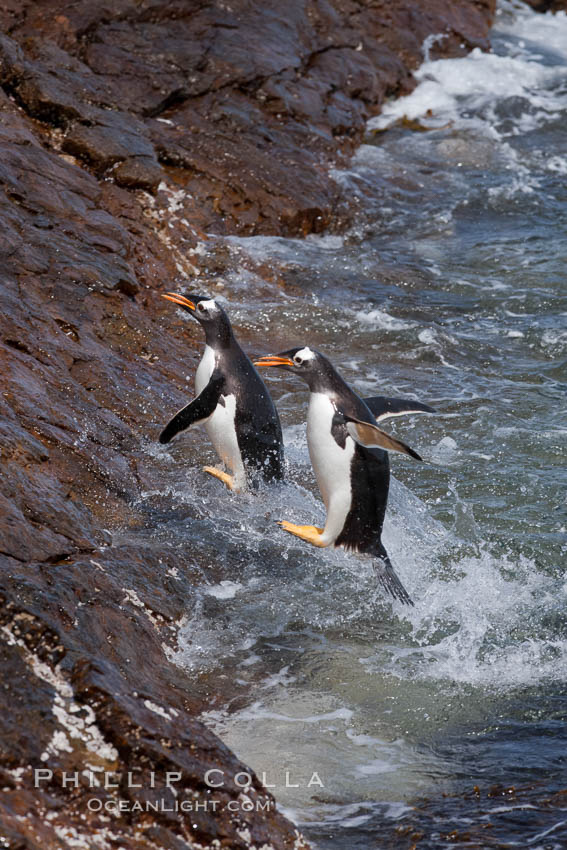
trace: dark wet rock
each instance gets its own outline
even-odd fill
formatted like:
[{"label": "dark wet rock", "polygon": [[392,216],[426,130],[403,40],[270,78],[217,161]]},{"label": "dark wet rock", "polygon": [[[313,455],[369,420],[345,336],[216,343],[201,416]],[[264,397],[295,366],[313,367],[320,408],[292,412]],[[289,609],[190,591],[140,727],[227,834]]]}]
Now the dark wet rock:
[{"label": "dark wet rock", "polygon": [[[130,167],[128,180],[131,187],[155,190],[159,182],[154,176],[159,170],[152,144],[147,137],[145,125],[132,115],[113,104],[111,89],[99,80],[88,66],[71,56],[52,42],[43,42],[38,37],[24,39],[24,50],[9,37],[0,36],[0,76],[4,90],[12,94],[29,115],[64,131],[61,149],[82,159],[98,173],[103,173],[116,164],[144,158],[145,165]],[[134,180],[138,173],[141,182]]]},{"label": "dark wet rock", "polygon": [[409,92],[414,85],[411,71],[421,62],[424,39],[442,34],[431,46],[431,55],[453,55],[476,46],[486,47],[494,0],[462,0],[449,4],[433,0],[362,4],[349,0],[305,4],[297,0],[285,5],[241,0],[233,5],[125,1],[114,5],[52,1],[40,4],[26,3],[0,11],[0,20],[11,34],[0,42],[0,73],[3,84],[29,114],[62,130],[61,148],[129,188],[158,189],[159,162],[179,169],[179,184],[188,187],[207,214],[207,230],[306,233],[327,227],[337,205],[337,188],[326,176],[326,163],[350,152],[362,137],[366,120],[378,111],[385,98]]},{"label": "dark wet rock", "polygon": [[[230,777],[245,766],[195,717],[220,699],[213,677],[198,682],[173,661],[179,623],[191,610],[204,570],[192,553],[159,536],[160,517],[196,522],[194,507],[175,504],[168,492],[154,494],[156,438],[167,414],[187,402],[187,376],[194,373],[198,332],[158,297],[165,288],[190,287],[199,270],[204,231],[285,234],[318,232],[336,223],[340,190],[328,177],[328,164],[348,155],[362,137],[365,121],[387,97],[410,91],[424,38],[442,31],[447,34],[433,49],[450,53],[485,44],[493,3],[468,0],[447,4],[426,0],[396,4],[337,1],[330,3],[212,3],[154,0],[115,0],[111,3],[6,0],[0,9],[0,281],[2,296],[0,315],[0,623],[2,631],[0,710],[0,825],[11,848],[101,847],[176,848],[196,845],[295,847],[296,831],[271,805],[261,811],[230,813],[225,805],[241,794]],[[87,765],[122,773],[180,771],[183,799],[218,799],[219,811],[136,813],[106,819],[86,806],[92,796],[143,802],[153,789],[89,789],[83,775],[77,785],[61,786],[62,771],[79,772]],[[221,247],[207,266],[207,287],[214,291],[227,259]],[[207,767],[226,770],[227,787],[209,794],[203,779]],[[50,782],[34,788],[33,767],[53,769]],[[254,776],[250,796],[271,802]],[[260,274],[281,285],[279,273],[265,265]],[[211,543],[211,570],[222,571]],[[172,455],[190,466],[177,447]]]},{"label": "dark wet rock", "polygon": [[526,0],[527,4],[531,6],[535,11],[544,13],[549,11],[554,12],[567,10],[567,0]]},{"label": "dark wet rock", "polygon": [[143,156],[131,156],[118,164],[112,173],[113,179],[121,186],[134,189],[137,188],[146,189],[148,192],[155,193],[164,175],[153,157]]},{"label": "dark wet rock", "polygon": [[[97,840],[97,846],[111,846],[111,832],[124,847],[169,847],[179,839],[208,845],[216,838],[234,848],[271,843],[274,848],[292,847],[296,837],[254,775],[246,796],[266,807],[260,814],[239,809],[236,815],[227,807],[230,801],[237,806],[243,791],[233,779],[244,767],[220,741],[193,717],[199,705],[192,699],[182,671],[167,663],[161,644],[173,647],[176,622],[193,596],[189,575],[168,583],[165,574],[181,561],[174,557],[164,562],[151,553],[115,547],[112,551],[101,550],[84,557],[73,555],[54,563],[21,563],[2,557],[0,622],[5,641],[1,655],[3,698],[10,707],[0,724],[0,765],[9,784],[2,798],[0,823],[21,837],[33,838],[29,846],[67,846],[66,840]],[[112,818],[112,829],[94,809],[93,799],[109,805],[120,799],[133,809],[134,817]],[[225,787],[214,791],[205,784],[205,773],[213,765],[225,771]],[[92,787],[91,775],[107,775],[116,788]],[[150,818],[135,811],[159,799],[161,811]],[[182,800],[202,803],[190,816],[177,810]],[[136,586],[122,586],[135,569],[140,579]],[[166,773],[175,774],[175,794],[166,784]],[[23,809],[26,814],[25,826],[18,824],[17,813]],[[76,779],[63,786],[63,773]],[[48,769],[52,775],[33,772]]]},{"label": "dark wet rock", "polygon": [[[104,172],[115,164],[127,160],[131,154],[136,157],[144,157],[150,161],[153,156],[153,147],[130,126],[124,127],[122,121],[106,120],[91,126],[74,123],[66,134],[62,146],[62,150],[83,159],[98,171]],[[110,112],[108,117],[116,118]]]}]

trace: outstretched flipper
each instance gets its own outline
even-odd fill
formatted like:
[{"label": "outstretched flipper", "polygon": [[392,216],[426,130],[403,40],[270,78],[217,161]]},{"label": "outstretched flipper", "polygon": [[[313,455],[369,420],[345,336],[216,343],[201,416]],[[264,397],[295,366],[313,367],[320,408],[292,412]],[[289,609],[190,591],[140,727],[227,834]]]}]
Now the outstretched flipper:
[{"label": "outstretched flipper", "polygon": [[164,428],[159,437],[159,442],[163,444],[167,443],[178,433],[192,426],[204,423],[214,412],[220,397],[224,383],[224,377],[213,374],[209,382],[200,395],[179,411]]},{"label": "outstretched flipper", "polygon": [[375,570],[376,576],[383,589],[394,598],[407,605],[414,606],[413,602],[397,575],[384,549],[383,551],[373,565]]},{"label": "outstretched flipper", "polygon": [[389,451],[394,451],[408,455],[416,460],[422,460],[419,454],[406,444],[390,435],[373,425],[343,414],[342,415],[346,421],[346,428],[349,434],[354,441],[367,448],[380,448]]},{"label": "outstretched flipper", "polygon": [[364,402],[371,411],[378,422],[390,417],[418,413],[437,413],[434,409],[428,405],[414,400],[406,399],[377,396],[363,399]]}]

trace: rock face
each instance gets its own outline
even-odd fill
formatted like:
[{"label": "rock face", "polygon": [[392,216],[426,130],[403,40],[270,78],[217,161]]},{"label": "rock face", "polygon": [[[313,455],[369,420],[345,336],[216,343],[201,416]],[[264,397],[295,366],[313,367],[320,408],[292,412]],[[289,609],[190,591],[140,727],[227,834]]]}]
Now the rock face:
[{"label": "rock face", "polygon": [[531,6],[535,11],[544,13],[549,11],[554,12],[567,10],[567,0],[526,0],[527,4]]},{"label": "rock face", "polygon": [[83,0],[72,4],[55,0],[40,3],[22,1],[0,11],[0,26],[11,36],[0,43],[2,86],[29,115],[60,130],[56,146],[87,164],[96,176],[109,175],[118,185],[155,191],[166,171],[197,199],[206,231],[240,230],[249,233],[304,233],[323,230],[331,221],[337,201],[336,187],[325,177],[325,162],[340,152],[349,153],[361,137],[367,117],[377,112],[384,99],[408,92],[413,85],[411,70],[422,60],[422,46],[427,36],[438,35],[431,47],[433,54],[455,54],[477,46],[485,47],[495,0],[406,0],[398,3],[378,2],[294,0],[288,2],[240,0],[230,4],[197,0],[118,0],[114,3]]},{"label": "rock face", "polygon": [[[112,530],[144,523],[139,494],[152,486],[152,448],[164,414],[187,401],[175,364],[195,365],[187,353],[187,337],[200,332],[181,323],[158,293],[185,282],[197,273],[202,232],[299,234],[322,230],[334,221],[343,202],[327,173],[329,163],[348,154],[361,139],[365,121],[387,97],[409,91],[425,37],[443,33],[431,48],[447,54],[486,44],[493,0],[408,0],[404,3],[293,0],[289,2],[116,0],[110,3],[8,0],[0,8],[0,176],[1,183],[0,440],[0,622],[2,627],[0,713],[1,834],[9,848],[183,848],[194,846],[300,848],[301,840],[254,775],[245,795],[254,803],[251,811],[234,776],[246,768],[195,716],[215,698],[195,693],[190,677],[171,660],[179,621],[191,606],[198,575],[189,555],[141,542],[112,542]],[[144,803],[158,800],[200,803],[198,810],[141,811]],[[89,787],[89,768],[119,774],[118,788]],[[211,766],[226,771],[226,786],[212,792],[203,778]],[[125,813],[98,811],[95,799],[111,808],[119,798],[141,806]],[[174,791],[164,786],[166,773],[179,774]],[[34,784],[34,768],[53,771]]]}]

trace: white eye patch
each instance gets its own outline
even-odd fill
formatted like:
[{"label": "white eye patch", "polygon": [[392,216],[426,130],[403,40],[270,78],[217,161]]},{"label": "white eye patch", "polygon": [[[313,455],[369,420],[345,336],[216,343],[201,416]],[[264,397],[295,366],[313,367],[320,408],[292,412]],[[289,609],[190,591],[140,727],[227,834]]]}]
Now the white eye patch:
[{"label": "white eye patch", "polygon": [[214,300],[213,299],[206,301],[200,301],[199,303],[207,312],[212,313],[217,312],[217,306]]},{"label": "white eye patch", "polygon": [[313,360],[315,357],[315,353],[308,347],[306,347],[296,352],[294,359],[301,362]]}]

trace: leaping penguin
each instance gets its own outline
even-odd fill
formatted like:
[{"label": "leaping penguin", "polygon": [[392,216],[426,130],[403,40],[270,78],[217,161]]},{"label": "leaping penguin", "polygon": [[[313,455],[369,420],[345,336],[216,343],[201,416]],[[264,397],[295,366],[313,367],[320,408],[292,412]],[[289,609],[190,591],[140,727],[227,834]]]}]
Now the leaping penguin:
[{"label": "leaping penguin", "polygon": [[343,380],[326,357],[307,346],[264,357],[255,362],[256,366],[282,368],[300,377],[308,384],[310,395],[307,422],[307,440],[310,457],[327,513],[324,529],[311,526],[301,526],[285,521],[279,522],[283,529],[316,546],[325,547],[333,544],[351,551],[368,553],[376,557],[375,566],[378,578],[385,590],[403,603],[414,605],[395,572],[381,540],[390,479],[388,451],[398,451],[417,460],[422,460],[413,449],[376,427],[375,422],[390,416],[416,412],[436,412],[427,405],[409,400],[378,397],[362,400]]},{"label": "leaping penguin", "polygon": [[215,450],[232,474],[207,466],[203,469],[225,483],[228,488],[237,492],[246,489],[248,483],[254,485],[259,475],[266,481],[283,479],[283,444],[280,420],[267,388],[252,363],[235,339],[227,313],[215,300],[205,296],[185,297],[176,293],[168,293],[161,296],[183,308],[199,321],[205,332],[206,343],[203,357],[197,369],[195,383],[197,397],[175,415],[160,434],[159,441],[163,444],[167,443],[179,432],[196,425],[204,424]]}]

